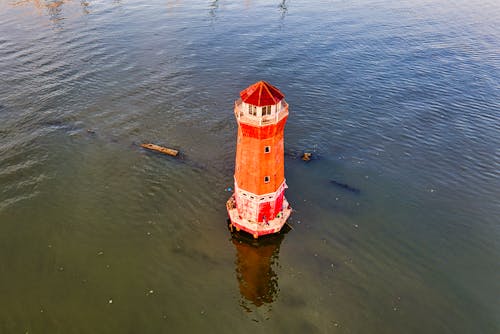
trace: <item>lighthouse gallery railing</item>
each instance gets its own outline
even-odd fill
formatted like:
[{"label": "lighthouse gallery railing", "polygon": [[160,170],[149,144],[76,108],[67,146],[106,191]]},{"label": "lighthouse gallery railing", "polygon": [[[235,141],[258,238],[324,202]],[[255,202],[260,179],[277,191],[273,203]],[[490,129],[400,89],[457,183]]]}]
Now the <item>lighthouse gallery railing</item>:
[{"label": "lighthouse gallery railing", "polygon": [[260,116],[255,116],[248,113],[243,110],[242,105],[243,103],[241,99],[235,100],[234,112],[237,120],[247,124],[258,125],[265,125],[268,123],[278,122],[288,115],[288,104],[283,100],[278,104],[275,112],[270,115]]}]

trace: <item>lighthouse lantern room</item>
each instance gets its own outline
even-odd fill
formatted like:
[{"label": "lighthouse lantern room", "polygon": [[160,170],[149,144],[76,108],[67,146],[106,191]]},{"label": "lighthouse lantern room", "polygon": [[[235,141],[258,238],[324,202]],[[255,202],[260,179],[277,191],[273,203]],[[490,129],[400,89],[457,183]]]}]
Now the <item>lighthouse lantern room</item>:
[{"label": "lighthouse lantern room", "polygon": [[251,234],[256,238],[260,236],[279,232],[290,215],[292,210],[283,193],[287,187],[284,175],[284,128],[288,115],[288,105],[284,99],[284,95],[275,87],[264,81],[259,81],[239,93],[241,98],[236,101],[234,110],[238,125],[236,157],[234,180],[234,192],[226,204],[230,220],[230,228],[245,231]]}]

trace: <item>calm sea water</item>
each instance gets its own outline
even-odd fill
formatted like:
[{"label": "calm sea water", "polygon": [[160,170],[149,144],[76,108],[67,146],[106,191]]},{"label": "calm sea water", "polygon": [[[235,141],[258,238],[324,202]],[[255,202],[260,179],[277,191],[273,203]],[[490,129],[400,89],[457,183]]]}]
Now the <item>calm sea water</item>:
[{"label": "calm sea water", "polygon": [[[0,3],[0,333],[495,333],[500,333],[500,7],[499,1],[302,1],[182,1],[5,0]],[[266,80],[283,90],[291,110],[285,133],[287,196],[294,209],[287,233],[255,242],[229,234],[225,206],[234,166],[236,124],[232,109],[240,91],[258,80]],[[181,149],[181,160],[146,152],[137,146],[146,141]],[[317,159],[306,164],[295,157],[303,151],[313,152]],[[343,188],[340,184],[359,189],[359,193]]]}]

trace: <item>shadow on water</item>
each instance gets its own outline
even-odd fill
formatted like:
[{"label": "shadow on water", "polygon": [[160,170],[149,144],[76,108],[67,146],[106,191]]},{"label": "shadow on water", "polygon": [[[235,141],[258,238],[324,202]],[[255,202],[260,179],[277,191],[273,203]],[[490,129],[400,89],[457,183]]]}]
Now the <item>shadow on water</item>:
[{"label": "shadow on water", "polygon": [[285,235],[289,230],[286,224],[283,231],[275,235],[262,237],[257,240],[244,233],[233,232],[231,240],[236,249],[236,273],[241,297],[240,305],[246,312],[252,312],[252,306],[259,307],[272,304],[276,300],[279,291],[278,278],[275,269],[279,264],[279,250]]}]

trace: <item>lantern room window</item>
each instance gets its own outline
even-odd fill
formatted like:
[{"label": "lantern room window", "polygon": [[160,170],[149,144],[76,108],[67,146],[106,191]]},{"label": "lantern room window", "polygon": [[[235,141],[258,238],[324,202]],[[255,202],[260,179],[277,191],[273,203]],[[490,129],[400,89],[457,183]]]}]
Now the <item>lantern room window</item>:
[{"label": "lantern room window", "polygon": [[248,107],[248,113],[251,115],[256,116],[257,114],[257,109],[256,107],[249,104]]},{"label": "lantern room window", "polygon": [[262,109],[262,116],[271,115],[271,106],[263,106]]}]

